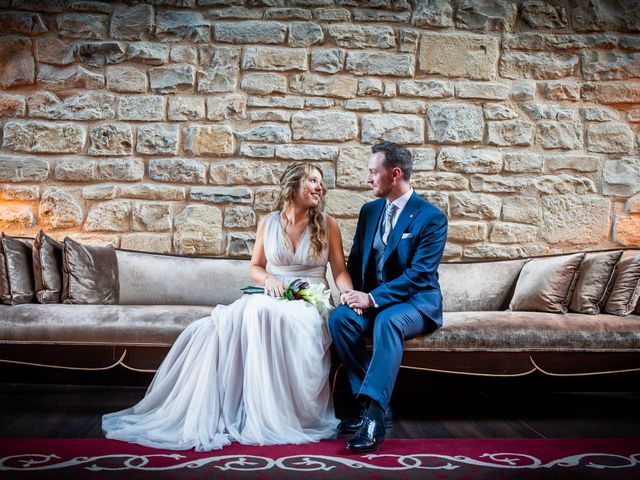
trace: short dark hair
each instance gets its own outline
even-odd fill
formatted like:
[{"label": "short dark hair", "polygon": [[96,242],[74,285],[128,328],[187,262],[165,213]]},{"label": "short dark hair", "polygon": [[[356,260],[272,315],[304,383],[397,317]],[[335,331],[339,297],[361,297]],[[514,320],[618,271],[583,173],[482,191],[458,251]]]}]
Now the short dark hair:
[{"label": "short dark hair", "polygon": [[373,145],[372,150],[373,153],[382,152],[384,153],[384,163],[386,167],[391,168],[399,167],[402,171],[404,180],[409,181],[412,173],[413,165],[413,158],[408,149],[396,143],[389,141],[384,141],[384,142]]}]

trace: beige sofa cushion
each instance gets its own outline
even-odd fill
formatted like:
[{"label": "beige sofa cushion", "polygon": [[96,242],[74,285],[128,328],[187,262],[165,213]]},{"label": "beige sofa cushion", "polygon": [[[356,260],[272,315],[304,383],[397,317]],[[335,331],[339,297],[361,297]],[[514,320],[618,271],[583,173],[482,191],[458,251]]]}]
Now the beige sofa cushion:
[{"label": "beige sofa cushion", "polygon": [[623,258],[616,268],[613,284],[603,311],[615,315],[627,315],[635,309],[640,297],[640,256]]},{"label": "beige sofa cushion", "polygon": [[579,313],[596,314],[600,313],[600,306],[604,299],[608,288],[612,280],[615,267],[623,252],[621,251],[611,251],[609,252],[601,252],[587,253],[580,265],[580,272],[571,298],[571,302],[569,306],[570,311]]},{"label": "beige sofa cushion", "polygon": [[118,264],[115,249],[110,245],[83,245],[68,237],[64,240],[63,271],[63,288],[61,298],[64,303],[81,304],[117,304],[119,299],[119,285]]},{"label": "beige sofa cushion", "polygon": [[566,255],[553,257],[532,259],[525,264],[520,273],[510,305],[510,310],[517,311],[535,311],[557,313],[566,313],[568,304],[579,266],[585,255],[583,252],[578,254]]}]

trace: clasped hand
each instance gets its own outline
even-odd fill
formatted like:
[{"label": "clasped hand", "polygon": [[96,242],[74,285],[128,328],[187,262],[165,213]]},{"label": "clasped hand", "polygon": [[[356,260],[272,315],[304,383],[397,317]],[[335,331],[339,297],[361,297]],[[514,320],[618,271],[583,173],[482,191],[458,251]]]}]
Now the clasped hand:
[{"label": "clasped hand", "polygon": [[364,292],[348,289],[346,289],[340,296],[340,300],[342,304],[345,304],[354,310],[358,315],[362,315],[363,311],[373,306],[373,303],[370,296]]},{"label": "clasped hand", "polygon": [[274,297],[282,297],[285,291],[285,287],[283,283],[278,281],[277,279],[270,275],[264,280],[264,294]]}]

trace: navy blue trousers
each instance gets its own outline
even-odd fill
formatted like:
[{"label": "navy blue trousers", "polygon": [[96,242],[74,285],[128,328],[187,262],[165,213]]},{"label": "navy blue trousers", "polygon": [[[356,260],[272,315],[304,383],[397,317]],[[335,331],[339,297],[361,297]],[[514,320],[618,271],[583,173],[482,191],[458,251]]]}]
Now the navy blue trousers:
[{"label": "navy blue trousers", "polygon": [[[382,310],[372,309],[360,315],[346,305],[340,305],[330,315],[329,326],[335,350],[346,370],[352,391],[356,395],[366,395],[380,404],[385,410],[388,406],[402,359],[404,340],[417,336],[432,326],[432,321],[424,316],[415,306],[405,303],[401,303]],[[364,336],[372,335],[373,343],[373,355],[365,349]]]}]

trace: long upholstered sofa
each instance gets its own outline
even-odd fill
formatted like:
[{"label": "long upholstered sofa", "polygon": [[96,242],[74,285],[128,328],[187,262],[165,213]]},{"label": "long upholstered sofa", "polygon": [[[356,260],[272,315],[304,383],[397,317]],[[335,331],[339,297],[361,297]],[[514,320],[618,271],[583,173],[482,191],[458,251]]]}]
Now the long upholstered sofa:
[{"label": "long upholstered sofa", "polygon": [[[230,303],[241,294],[240,289],[249,284],[249,260],[177,256],[117,250],[120,296],[118,305],[38,304],[0,305],[0,362],[84,370],[104,370],[116,367],[142,371],[154,371],[179,333],[191,322],[209,314],[214,305]],[[439,270],[444,302],[444,326],[432,334],[406,341],[403,364],[405,368],[483,376],[522,376],[537,371],[552,375],[583,375],[640,370],[640,315],[619,316],[606,314],[593,315],[570,313],[565,314],[507,310],[516,282],[527,259],[459,263],[441,263]],[[639,255],[640,250],[625,250],[623,257]]]}]

